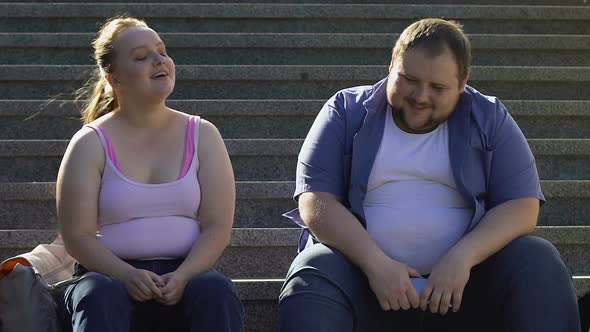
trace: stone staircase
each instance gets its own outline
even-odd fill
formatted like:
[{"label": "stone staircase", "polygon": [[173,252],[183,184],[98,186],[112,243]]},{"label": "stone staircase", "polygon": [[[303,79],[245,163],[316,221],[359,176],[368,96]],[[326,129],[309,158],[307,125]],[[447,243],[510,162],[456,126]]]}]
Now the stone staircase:
[{"label": "stone staircase", "polygon": [[166,4],[154,0],[120,1],[112,4],[69,2],[57,3],[12,3],[0,0],[0,260],[51,240],[55,235],[54,184],[61,157],[71,135],[81,127],[71,93],[82,85],[92,67],[90,42],[100,23],[107,17],[124,13],[144,18],[153,28],[159,31],[177,65],[177,87],[168,105],[185,112],[203,116],[218,126],[229,150],[237,180],[237,204],[232,242],[218,263],[218,268],[236,281],[247,310],[247,331],[276,331],[277,298],[281,283],[295,252],[299,232],[279,216],[296,205],[291,199],[298,149],[322,103],[340,88],[373,83],[386,76],[391,47],[401,30],[415,20],[424,17],[454,18],[462,22],[473,43],[474,65],[469,83],[483,92],[500,96],[523,130],[536,157],[547,203],[543,209],[537,233],[557,246],[571,268],[579,294],[590,291],[590,209],[590,7],[586,0],[525,0],[513,7],[508,0],[420,0],[411,5],[391,3],[403,1],[373,0],[371,6],[348,0],[261,0],[238,3],[217,0],[215,4],[199,3]]}]

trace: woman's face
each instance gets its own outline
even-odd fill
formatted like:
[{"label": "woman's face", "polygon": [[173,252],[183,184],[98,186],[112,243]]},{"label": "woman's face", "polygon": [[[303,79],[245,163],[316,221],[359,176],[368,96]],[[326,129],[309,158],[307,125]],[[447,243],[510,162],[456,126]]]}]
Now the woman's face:
[{"label": "woman's face", "polygon": [[162,102],[172,93],[175,85],[175,65],[173,61],[167,54],[165,45],[155,31],[149,28],[134,27],[123,30],[113,41],[115,57],[109,80],[119,99],[133,99],[143,102],[147,101]]}]

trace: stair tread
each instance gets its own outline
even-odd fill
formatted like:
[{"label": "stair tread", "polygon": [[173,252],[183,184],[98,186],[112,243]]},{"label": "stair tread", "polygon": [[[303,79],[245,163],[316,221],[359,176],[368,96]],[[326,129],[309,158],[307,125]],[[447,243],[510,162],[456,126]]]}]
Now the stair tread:
[{"label": "stair tread", "polygon": [[437,15],[451,18],[466,19],[509,19],[536,20],[540,19],[553,20],[577,20],[590,18],[590,8],[586,6],[539,6],[465,5],[461,6],[451,5],[418,4],[414,5],[396,4],[262,4],[258,3],[246,4],[234,4],[212,3],[208,4],[178,3],[171,4],[151,3],[134,4],[130,3],[66,3],[44,4],[10,3],[12,4],[0,4],[0,17],[22,18],[41,17],[39,18],[56,17],[70,18],[111,16],[113,11],[126,11],[130,16],[179,18],[203,18],[207,17],[224,18],[386,18],[406,18]]}]

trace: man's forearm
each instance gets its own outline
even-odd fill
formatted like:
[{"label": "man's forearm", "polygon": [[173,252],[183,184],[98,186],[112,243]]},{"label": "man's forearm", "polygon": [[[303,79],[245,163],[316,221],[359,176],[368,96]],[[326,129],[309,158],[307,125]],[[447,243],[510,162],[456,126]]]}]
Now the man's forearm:
[{"label": "man's forearm", "polygon": [[495,207],[486,213],[482,220],[477,224],[475,228],[462,239],[451,249],[449,253],[454,254],[463,255],[471,267],[475,266],[494,254],[507,245],[513,240],[519,237],[533,232],[537,222],[539,210],[539,200],[535,198],[525,198],[505,202]]},{"label": "man's forearm", "polygon": [[309,192],[301,195],[299,202],[301,214],[303,220],[315,236],[323,243],[339,250],[358,267],[365,271],[369,268],[368,265],[376,256],[385,255],[362,226],[356,217],[347,209],[332,195],[325,193]]}]

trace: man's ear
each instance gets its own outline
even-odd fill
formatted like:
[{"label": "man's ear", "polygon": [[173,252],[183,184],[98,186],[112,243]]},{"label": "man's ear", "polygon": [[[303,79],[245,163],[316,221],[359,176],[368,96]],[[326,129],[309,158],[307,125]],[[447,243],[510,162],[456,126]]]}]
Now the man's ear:
[{"label": "man's ear", "polygon": [[395,61],[394,55],[392,54],[391,60],[388,71],[389,71],[390,74],[391,72],[392,71],[394,67]]},{"label": "man's ear", "polygon": [[459,87],[460,93],[463,93],[465,89],[465,87],[469,78],[470,73],[468,70],[468,72],[465,79],[461,82],[460,83]]}]

